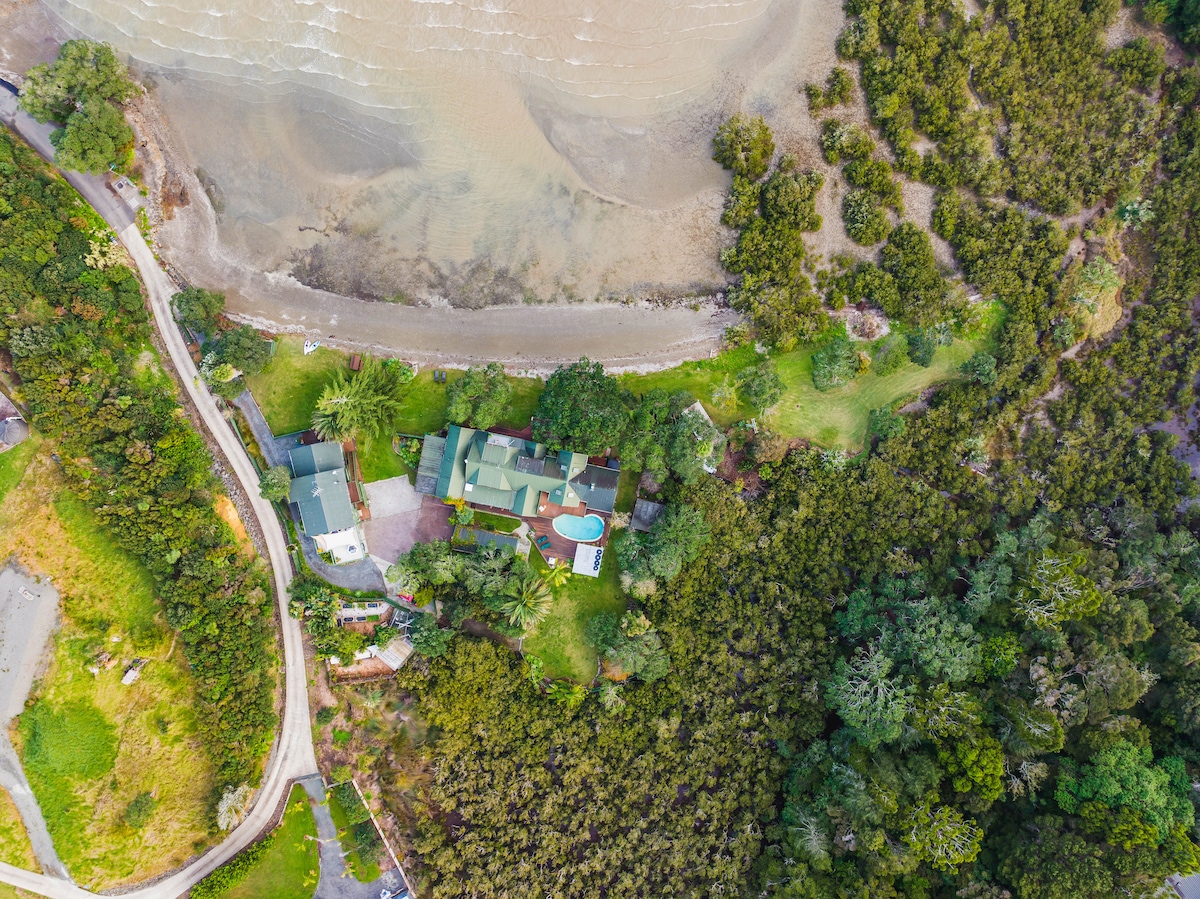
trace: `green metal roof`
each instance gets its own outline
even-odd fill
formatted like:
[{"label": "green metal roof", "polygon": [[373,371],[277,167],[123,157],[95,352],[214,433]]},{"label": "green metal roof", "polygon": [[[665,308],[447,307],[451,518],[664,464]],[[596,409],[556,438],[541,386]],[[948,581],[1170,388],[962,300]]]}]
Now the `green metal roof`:
[{"label": "green metal roof", "polygon": [[[438,475],[436,495],[442,498],[464,498],[472,503],[505,509],[524,517],[537,516],[540,494],[547,493],[551,502],[570,507],[579,506],[582,491],[571,483],[589,469],[586,454],[548,451],[544,445],[519,438],[454,426],[449,426]],[[612,511],[601,492],[597,494],[599,511]]]},{"label": "green metal roof", "polygon": [[297,478],[315,474],[344,468],[345,463],[341,445],[337,443],[328,441],[305,446],[300,446],[290,451],[289,455],[293,476]]},{"label": "green metal roof", "polygon": [[415,489],[418,493],[427,494],[436,494],[438,481],[446,449],[446,439],[433,435],[427,435],[423,442],[422,451],[418,467]]},{"label": "green metal roof", "polygon": [[357,523],[357,517],[350,499],[344,470],[340,468],[333,471],[326,471],[295,478],[291,483],[289,498],[298,507],[304,532],[311,537],[332,533],[354,527]]}]

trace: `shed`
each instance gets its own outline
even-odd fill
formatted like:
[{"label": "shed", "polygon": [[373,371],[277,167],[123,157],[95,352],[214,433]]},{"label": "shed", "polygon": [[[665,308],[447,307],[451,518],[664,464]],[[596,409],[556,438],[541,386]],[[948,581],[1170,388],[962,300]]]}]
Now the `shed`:
[{"label": "shed", "polygon": [[636,531],[647,532],[661,516],[665,510],[665,505],[638,498],[635,504],[629,528]]}]

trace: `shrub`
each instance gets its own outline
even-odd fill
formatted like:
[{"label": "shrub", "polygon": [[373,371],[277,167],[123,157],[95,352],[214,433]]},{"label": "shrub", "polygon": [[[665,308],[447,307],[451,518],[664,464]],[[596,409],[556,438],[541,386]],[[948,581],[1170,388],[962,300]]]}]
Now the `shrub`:
[{"label": "shrub", "polygon": [[124,811],[122,817],[125,824],[134,829],[140,829],[148,823],[157,805],[155,798],[148,792],[143,792],[136,796],[129,804]]},{"label": "shrub", "polygon": [[813,113],[819,112],[826,108],[843,104],[850,100],[853,92],[854,80],[850,73],[846,68],[839,66],[833,69],[827,78],[824,89],[819,85],[810,83],[805,86],[804,91],[809,101],[810,109]]},{"label": "shrub", "polygon": [[870,246],[878,243],[886,238],[890,230],[888,219],[876,195],[867,190],[857,189],[847,193],[843,200],[842,209],[843,220],[847,233],[855,242],[865,246]]},{"label": "shrub", "polygon": [[761,412],[777,403],[784,391],[784,385],[773,363],[767,359],[759,364],[742,370],[736,376],[737,393],[748,405]]},{"label": "shrub", "polygon": [[1148,92],[1155,90],[1166,68],[1163,48],[1150,42],[1145,36],[1140,36],[1128,42],[1122,47],[1110,52],[1108,58],[1108,65],[1117,72],[1125,86],[1139,88]]},{"label": "shrub", "polygon": [[858,357],[844,332],[834,336],[825,346],[813,353],[812,360],[812,377],[815,388],[821,392],[847,383],[852,380],[857,372]]},{"label": "shrub", "polygon": [[891,232],[881,255],[881,267],[895,278],[900,306],[894,310],[885,309],[889,316],[922,327],[928,327],[940,320],[951,318],[953,314],[950,291],[937,266],[928,234],[916,225],[905,221]]},{"label": "shrub", "polygon": [[735,174],[754,180],[761,178],[767,171],[775,150],[775,144],[770,130],[761,116],[749,117],[742,113],[738,113],[720,126],[713,142],[714,148],[713,159]]},{"label": "shrub", "polygon": [[875,144],[869,133],[859,125],[843,123],[830,119],[823,122],[820,141],[825,160],[831,164],[835,164],[843,160],[868,159],[874,151]]},{"label": "shrub", "polygon": [[882,203],[902,211],[902,197],[899,183],[893,179],[891,166],[886,161],[875,159],[855,159],[845,166],[844,173],[848,182],[856,187],[869,191],[876,195]]},{"label": "shrub", "polygon": [[279,502],[287,499],[290,491],[291,473],[286,466],[272,466],[261,476],[259,487],[261,496],[271,502]]},{"label": "shrub", "polygon": [[274,843],[274,833],[265,837],[236,856],[232,861],[217,869],[191,888],[189,895],[191,899],[217,899],[241,882],[269,850]]},{"label": "shrub", "polygon": [[721,221],[728,227],[740,230],[749,224],[758,212],[763,184],[740,175],[735,175],[723,211]]},{"label": "shrub", "polygon": [[903,334],[890,334],[881,344],[874,359],[872,367],[878,375],[883,376],[893,373],[902,367],[908,360],[909,341]]},{"label": "shrub", "polygon": [[325,726],[331,723],[335,719],[337,712],[336,707],[330,706],[325,706],[317,710],[315,717],[316,722],[318,726]]},{"label": "shrub", "polygon": [[923,367],[929,367],[932,363],[937,343],[930,330],[924,329],[912,333],[908,339],[908,356],[911,361]]},{"label": "shrub", "polygon": [[354,826],[370,820],[370,813],[359,797],[357,791],[352,783],[343,783],[333,788],[334,797],[345,813],[348,825]]},{"label": "shrub", "polygon": [[813,172],[802,174],[791,172],[776,171],[766,182],[761,191],[761,202],[762,214],[769,222],[778,223],[790,228],[802,231],[817,231],[821,226],[821,218],[815,211],[815,197],[825,181],[820,173]]}]

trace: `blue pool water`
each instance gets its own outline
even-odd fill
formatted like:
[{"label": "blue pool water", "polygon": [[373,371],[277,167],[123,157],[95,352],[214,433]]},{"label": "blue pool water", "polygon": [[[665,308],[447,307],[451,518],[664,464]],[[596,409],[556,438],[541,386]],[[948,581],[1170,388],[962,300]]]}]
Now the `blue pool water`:
[{"label": "blue pool water", "polygon": [[584,516],[565,514],[556,517],[553,521],[553,526],[557,533],[573,541],[587,543],[599,539],[603,534],[605,525],[603,519],[596,515],[590,513]]}]

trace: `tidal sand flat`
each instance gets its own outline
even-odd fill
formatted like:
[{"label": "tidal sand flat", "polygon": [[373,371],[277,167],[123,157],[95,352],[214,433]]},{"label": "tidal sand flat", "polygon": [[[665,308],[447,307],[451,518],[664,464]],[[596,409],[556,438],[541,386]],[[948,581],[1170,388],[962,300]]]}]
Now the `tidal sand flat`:
[{"label": "tidal sand flat", "polygon": [[837,4],[828,0],[606,0],[336,0],[180,0],[169,5],[141,0],[46,0],[68,30],[111,42],[146,72],[190,168],[199,171],[218,210],[216,247],[185,247],[183,235],[162,235],[186,270],[187,254],[215,250],[208,266],[292,272],[314,287],[363,298],[479,305],[639,292],[696,292],[725,283],[718,265],[720,192],[726,176],[709,158],[709,139],[721,117],[757,97],[778,96],[781,78],[795,92],[809,45],[825,56],[842,16]]}]

